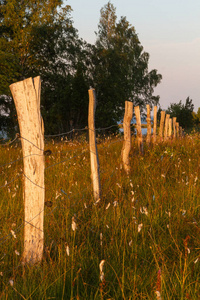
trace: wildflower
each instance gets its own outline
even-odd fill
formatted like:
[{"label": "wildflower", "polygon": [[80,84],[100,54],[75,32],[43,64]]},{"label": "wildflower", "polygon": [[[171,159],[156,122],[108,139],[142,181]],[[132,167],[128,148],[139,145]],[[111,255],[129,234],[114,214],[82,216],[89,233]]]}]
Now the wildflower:
[{"label": "wildflower", "polygon": [[154,292],[156,293],[156,296],[157,300],[162,300],[161,295],[159,291]]},{"label": "wildflower", "polygon": [[129,246],[133,245],[132,244],[132,239],[129,243]]},{"label": "wildflower", "polygon": [[120,188],[121,188],[121,185],[118,183],[115,184]]},{"label": "wildflower", "polygon": [[133,189],[133,185],[132,182],[130,182],[130,185]]},{"label": "wildflower", "polygon": [[61,192],[60,194],[57,190],[56,193],[55,199],[59,198],[61,196]]},{"label": "wildflower", "polygon": [[161,177],[165,178],[165,175],[163,174],[161,174]]},{"label": "wildflower", "polygon": [[107,207],[106,205],[106,210],[110,207],[110,203],[108,203]]},{"label": "wildflower", "polygon": [[100,202],[100,198],[93,204],[95,205],[99,204],[97,203]]},{"label": "wildflower", "polygon": [[106,226],[109,230],[109,226],[107,225]]},{"label": "wildflower", "polygon": [[140,206],[140,212],[143,214],[148,215],[148,212],[146,207],[141,208]]},{"label": "wildflower", "polygon": [[16,238],[15,232],[12,230],[10,230],[11,233],[14,238]]},{"label": "wildflower", "polygon": [[100,233],[100,244],[102,247],[102,243],[103,235],[104,234]]},{"label": "wildflower", "polygon": [[85,209],[87,209],[87,206],[85,202],[84,205]]},{"label": "wildflower", "polygon": [[19,256],[21,254],[16,250],[15,249],[15,254]]},{"label": "wildflower", "polygon": [[113,205],[115,208],[118,204],[118,202],[116,201],[115,202],[114,200]]},{"label": "wildflower", "polygon": [[70,253],[70,252],[68,244],[66,247],[66,252],[69,257]]},{"label": "wildflower", "polygon": [[100,275],[100,280],[103,281],[104,279],[104,274],[103,270],[105,262],[105,260],[101,260],[100,265],[99,263]]},{"label": "wildflower", "polygon": [[74,232],[77,228],[77,224],[76,224],[74,216],[72,218],[72,229]]},{"label": "wildflower", "polygon": [[143,226],[143,224],[142,223],[138,225],[138,232],[140,232]]},{"label": "wildflower", "polygon": [[9,282],[12,287],[13,287],[14,283],[15,282],[11,279],[10,278]]},{"label": "wildflower", "polygon": [[194,262],[195,265],[199,260],[199,258],[197,258]]},{"label": "wildflower", "polygon": [[133,203],[135,200],[135,198],[133,196],[131,200]]}]

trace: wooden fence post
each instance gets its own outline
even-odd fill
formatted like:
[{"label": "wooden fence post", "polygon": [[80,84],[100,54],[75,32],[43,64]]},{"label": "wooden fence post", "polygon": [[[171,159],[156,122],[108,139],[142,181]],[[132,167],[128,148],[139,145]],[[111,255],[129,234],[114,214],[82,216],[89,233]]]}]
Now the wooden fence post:
[{"label": "wooden fence post", "polygon": [[168,138],[168,134],[169,122],[170,115],[168,114],[166,114],[165,122],[164,137],[165,142]]},{"label": "wooden fence post", "polygon": [[143,152],[143,139],[142,137],[141,122],[140,110],[139,106],[138,106],[134,107],[134,108],[136,120],[137,136],[139,150],[142,154]]},{"label": "wooden fence post", "polygon": [[178,139],[179,137],[179,124],[180,123],[176,122],[176,133]]},{"label": "wooden fence post", "polygon": [[147,116],[146,120],[147,124],[147,137],[146,141],[148,145],[150,145],[151,139],[151,120],[150,111],[151,113],[150,105],[146,105],[147,109]]},{"label": "wooden fence post", "polygon": [[163,139],[163,131],[165,119],[165,111],[161,111],[161,117],[160,122],[159,135],[161,142]]},{"label": "wooden fence post", "polygon": [[153,143],[157,142],[156,141],[157,127],[157,106],[154,106],[154,114],[153,129]]},{"label": "wooden fence post", "polygon": [[169,118],[169,124],[168,133],[170,140],[172,137],[172,120],[173,119]]},{"label": "wooden fence post", "polygon": [[122,161],[125,172],[128,174],[130,173],[130,166],[129,155],[131,148],[131,122],[133,115],[133,102],[127,101],[125,101],[125,111],[123,123],[124,135],[124,141],[122,151]]},{"label": "wooden fence post", "polygon": [[44,201],[45,197],[44,176],[44,132],[43,123],[40,112],[40,103],[41,81],[39,76],[33,79],[29,78],[24,80],[10,85],[10,89],[14,100],[17,112],[23,153],[24,175],[24,189],[23,193],[24,199],[24,212],[25,210],[24,219],[25,219],[24,226],[24,242],[23,263],[35,264],[42,260],[44,243],[44,233],[43,229],[44,215]]},{"label": "wooden fence post", "polygon": [[96,96],[95,91],[94,89],[90,89],[89,91],[88,89],[89,97],[89,104],[88,119],[89,139],[90,158],[91,166],[91,177],[93,185],[93,190],[94,198],[96,201],[100,199],[101,193],[100,181],[99,166],[99,162],[97,148],[96,139],[95,124],[95,120],[96,100]]},{"label": "wooden fence post", "polygon": [[173,137],[176,138],[176,117],[173,117]]}]

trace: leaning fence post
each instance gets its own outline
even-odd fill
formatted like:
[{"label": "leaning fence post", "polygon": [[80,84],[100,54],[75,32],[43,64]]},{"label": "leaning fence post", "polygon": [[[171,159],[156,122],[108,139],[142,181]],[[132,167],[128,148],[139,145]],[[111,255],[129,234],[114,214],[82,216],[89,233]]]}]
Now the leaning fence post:
[{"label": "leaning fence post", "polygon": [[160,122],[159,135],[161,142],[163,138],[163,132],[165,117],[165,111],[161,111],[161,117]]},{"label": "leaning fence post", "polygon": [[96,140],[95,123],[96,98],[95,91],[94,89],[90,89],[89,91],[88,89],[89,97],[89,102],[88,119],[89,139],[90,158],[91,166],[91,177],[93,185],[93,190],[94,198],[96,201],[100,199],[101,193],[100,181],[99,166],[99,162],[97,148]]},{"label": "leaning fence post", "polygon": [[142,154],[143,152],[143,140],[142,136],[141,123],[140,108],[141,107],[138,106],[134,107],[134,108],[136,120],[137,136],[139,150]]},{"label": "leaning fence post", "polygon": [[40,103],[41,81],[39,76],[33,79],[29,78],[24,80],[10,85],[10,89],[14,100],[17,112],[23,153],[24,175],[24,189],[23,193],[24,199],[24,212],[25,210],[24,219],[25,219],[24,226],[24,240],[23,263],[35,264],[42,260],[44,243],[44,233],[43,229],[44,217],[44,201],[45,197],[44,176],[44,134],[43,123],[40,112]]},{"label": "leaning fence post", "polygon": [[150,144],[151,140],[151,120],[150,111],[151,113],[150,105],[146,105],[147,109],[147,119],[146,117],[147,125],[147,137],[146,141],[148,145]]},{"label": "leaning fence post", "polygon": [[130,173],[130,166],[129,155],[131,148],[131,122],[133,115],[133,102],[129,101],[125,101],[125,111],[123,123],[124,137],[124,141],[122,151],[122,161],[125,172],[128,174]]},{"label": "leaning fence post", "polygon": [[153,129],[153,143],[157,142],[156,141],[157,126],[157,106],[154,106],[154,114]]}]

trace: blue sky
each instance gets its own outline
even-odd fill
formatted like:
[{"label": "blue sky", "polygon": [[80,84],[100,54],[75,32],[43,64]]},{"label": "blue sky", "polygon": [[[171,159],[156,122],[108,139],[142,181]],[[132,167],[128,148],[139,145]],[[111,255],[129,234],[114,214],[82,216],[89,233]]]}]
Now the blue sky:
[{"label": "blue sky", "polygon": [[[176,103],[182,100],[185,104],[185,100],[188,96],[192,99],[195,106],[195,112],[200,106],[200,0],[112,0],[111,2],[116,8],[116,12],[118,19],[122,16],[126,16],[128,21],[134,26],[144,50],[150,54],[149,66],[149,70],[156,69],[163,77],[162,81],[155,90],[155,94],[160,96],[160,103],[162,108],[165,109],[172,103]],[[100,15],[100,9],[109,1],[99,0],[65,0],[64,3],[69,5],[73,8],[72,17],[74,22],[74,26],[78,29],[80,37],[91,43],[95,43],[95,31],[97,31]]]}]

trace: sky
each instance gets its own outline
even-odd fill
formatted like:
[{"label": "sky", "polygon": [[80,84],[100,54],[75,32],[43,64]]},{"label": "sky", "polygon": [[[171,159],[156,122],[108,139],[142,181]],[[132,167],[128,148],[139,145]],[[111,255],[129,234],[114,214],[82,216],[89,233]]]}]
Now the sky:
[{"label": "sky", "polygon": [[[163,77],[162,81],[155,89],[154,95],[160,95],[160,104],[162,109],[166,109],[172,103],[178,103],[181,99],[184,104],[188,95],[193,101],[195,113],[200,106],[200,0],[112,0],[111,2],[116,8],[116,13],[119,21],[121,16],[125,16],[130,24],[134,26],[144,50],[150,54],[149,65],[149,70],[156,69]],[[74,27],[78,30],[79,36],[88,42],[94,44],[96,39],[95,33],[98,29],[98,25],[100,17],[100,9],[109,1],[105,0],[64,0],[64,3],[70,5],[73,10],[71,15],[74,23]]]}]

